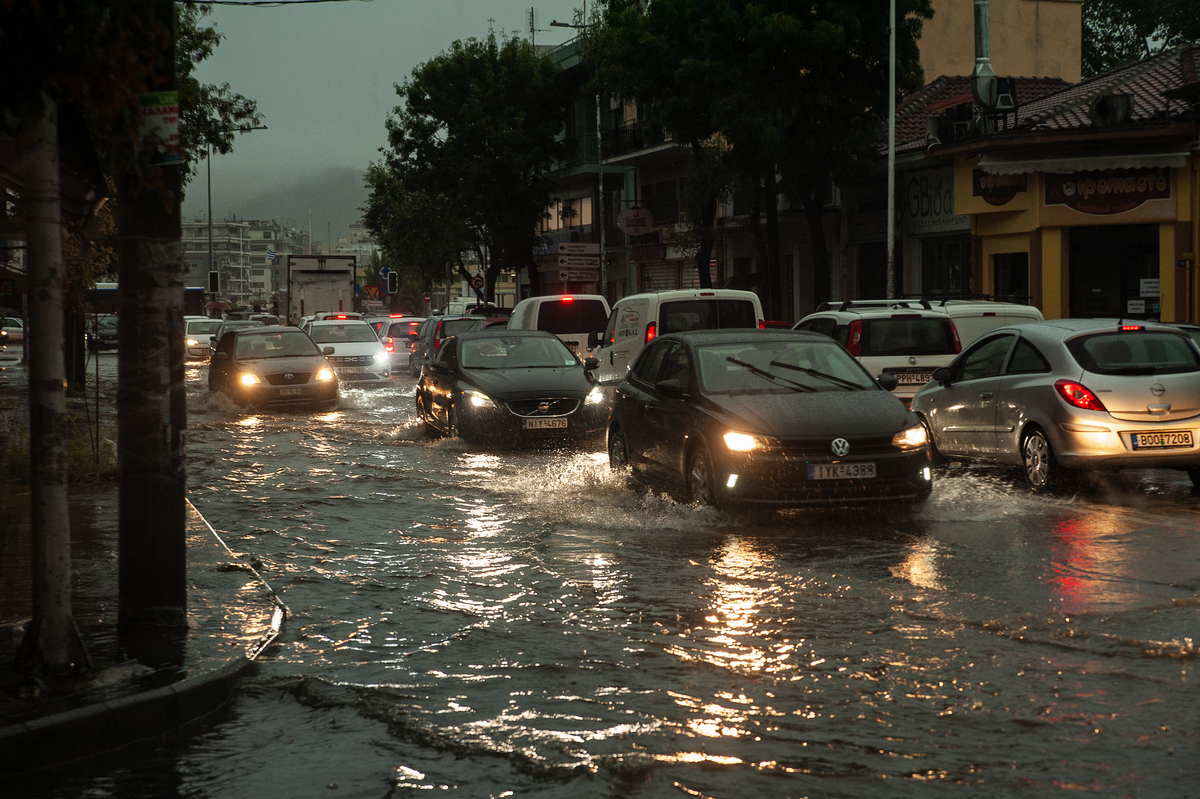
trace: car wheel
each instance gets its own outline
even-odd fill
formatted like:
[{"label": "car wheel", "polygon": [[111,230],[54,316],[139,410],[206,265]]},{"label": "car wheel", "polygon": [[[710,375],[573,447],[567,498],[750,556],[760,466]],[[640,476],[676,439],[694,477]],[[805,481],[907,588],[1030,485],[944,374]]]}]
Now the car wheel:
[{"label": "car wheel", "polygon": [[630,467],[630,463],[627,443],[623,433],[619,427],[614,427],[609,432],[607,444],[610,469],[619,470]]},{"label": "car wheel", "polygon": [[689,501],[705,506],[716,508],[720,507],[714,487],[711,461],[706,448],[701,444],[693,452],[688,461],[687,476],[687,494]]},{"label": "car wheel", "polygon": [[419,368],[414,365],[411,359],[409,360],[408,370],[410,377],[416,378],[420,376],[420,372]]},{"label": "car wheel", "polygon": [[1052,450],[1044,432],[1039,428],[1034,427],[1022,439],[1021,450],[1022,470],[1026,481],[1032,490],[1041,491],[1054,487],[1062,481],[1062,470],[1055,459]]},{"label": "car wheel", "polygon": [[926,433],[931,464],[932,468],[939,468],[945,466],[945,459],[938,449],[934,440],[931,427],[926,418],[920,417]]},{"label": "car wheel", "polygon": [[448,408],[447,415],[448,422],[447,427],[447,437],[456,438],[460,436],[460,430],[458,414],[454,405],[452,405]]},{"label": "car wheel", "polygon": [[1200,467],[1194,467],[1186,470],[1194,488],[1200,489]]}]

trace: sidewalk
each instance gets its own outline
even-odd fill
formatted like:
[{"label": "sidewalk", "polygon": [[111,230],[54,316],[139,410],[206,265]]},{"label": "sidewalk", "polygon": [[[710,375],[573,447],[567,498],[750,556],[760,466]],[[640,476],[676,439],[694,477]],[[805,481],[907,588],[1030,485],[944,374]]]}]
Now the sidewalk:
[{"label": "sidewalk", "polygon": [[[188,590],[187,629],[165,629],[131,635],[116,628],[117,578],[115,543],[72,548],[72,606],[80,634],[94,668],[88,673],[68,679],[33,681],[18,673],[14,661],[28,615],[31,588],[27,522],[23,531],[15,513],[0,513],[0,579],[4,582],[0,620],[0,778],[33,772],[109,752],[180,731],[225,707],[235,682],[279,636],[288,611],[267,583],[229,548],[190,502],[187,511]],[[0,387],[0,438],[15,425],[27,425],[27,402],[9,381]],[[0,504],[28,502],[27,486],[0,485]],[[154,653],[142,658],[157,665],[148,667],[125,652]],[[27,611],[14,617],[14,609]]]}]

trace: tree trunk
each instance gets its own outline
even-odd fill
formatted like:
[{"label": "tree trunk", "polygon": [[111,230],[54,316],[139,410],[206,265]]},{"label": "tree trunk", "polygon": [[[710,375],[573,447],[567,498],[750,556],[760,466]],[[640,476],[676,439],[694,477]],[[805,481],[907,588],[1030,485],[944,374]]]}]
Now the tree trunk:
[{"label": "tree trunk", "polygon": [[764,198],[766,221],[767,272],[763,279],[771,288],[769,296],[768,308],[763,309],[769,319],[778,320],[783,319],[782,308],[783,287],[780,280],[779,255],[778,192],[775,167],[772,163],[764,174]]},{"label": "tree trunk", "polygon": [[29,286],[29,328],[27,332],[30,415],[32,554],[32,623],[22,644],[23,655],[31,659],[33,666],[63,672],[71,668],[75,637],[71,606],[71,547],[68,508],[69,480],[66,455],[67,422],[63,344],[63,289],[64,271],[56,107],[46,97],[44,115],[37,128],[35,149],[31,159],[25,200],[28,220]]},{"label": "tree trunk", "polygon": [[[143,177],[131,167],[119,179],[118,410],[119,526],[119,622],[122,627],[186,626],[186,469],[183,440],[186,423],[183,317],[184,289],[179,200],[183,174],[179,163],[162,162],[148,167]],[[158,92],[175,90],[173,41],[167,52],[155,54],[161,59],[151,83]],[[156,11],[165,30],[174,32],[174,11],[171,3],[161,0]]]},{"label": "tree trunk", "polygon": [[809,230],[809,235],[813,268],[813,309],[800,308],[802,316],[824,303],[830,301],[832,296],[831,276],[832,272],[824,226],[825,182],[820,180],[810,190],[805,192],[804,211]]}]

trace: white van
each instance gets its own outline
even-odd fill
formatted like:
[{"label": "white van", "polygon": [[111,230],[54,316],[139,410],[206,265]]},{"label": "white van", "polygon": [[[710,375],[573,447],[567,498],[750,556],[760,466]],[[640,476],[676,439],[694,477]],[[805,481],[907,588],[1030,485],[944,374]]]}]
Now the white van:
[{"label": "white van", "polygon": [[530,297],[516,304],[509,317],[507,328],[514,329],[540,330],[552,333],[561,339],[581,361],[593,354],[588,334],[602,329],[609,315],[608,301],[601,295],[568,294]]},{"label": "white van", "polygon": [[1043,322],[1043,315],[1036,307],[1014,303],[998,301],[963,299],[945,299],[931,302],[932,308],[941,308],[945,310],[954,323],[959,335],[961,346],[965,348],[984,334],[998,327],[1031,322]]},{"label": "white van", "polygon": [[625,377],[629,368],[645,346],[658,335],[688,330],[736,328],[762,328],[764,316],[759,298],[754,292],[729,289],[686,289],[631,295],[621,299],[614,305],[603,332],[594,333],[589,339],[589,346],[595,346],[591,353],[601,362],[596,376],[602,384],[614,385]]}]

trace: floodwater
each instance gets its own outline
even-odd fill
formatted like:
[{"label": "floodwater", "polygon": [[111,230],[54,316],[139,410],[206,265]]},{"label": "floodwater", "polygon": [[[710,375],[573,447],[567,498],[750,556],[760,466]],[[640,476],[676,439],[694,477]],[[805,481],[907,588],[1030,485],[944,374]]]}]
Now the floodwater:
[{"label": "floodwater", "polygon": [[379,391],[345,390],[338,410],[315,415],[247,413],[206,391],[204,366],[188,368],[190,499],[236,551],[251,554],[291,610],[281,643],[239,687],[227,717],[174,747],[118,758],[90,773],[47,778],[36,797],[634,797],[803,797],[1048,796],[1183,797],[1200,792],[1200,695],[1195,684],[1200,591],[1200,501],[1184,474],[1136,472],[1074,494],[1034,497],[1000,470],[964,469],[941,475],[925,508],[911,516],[803,513],[761,527],[626,487],[599,452],[492,452],[424,435],[412,412],[413,382],[406,377]]}]

